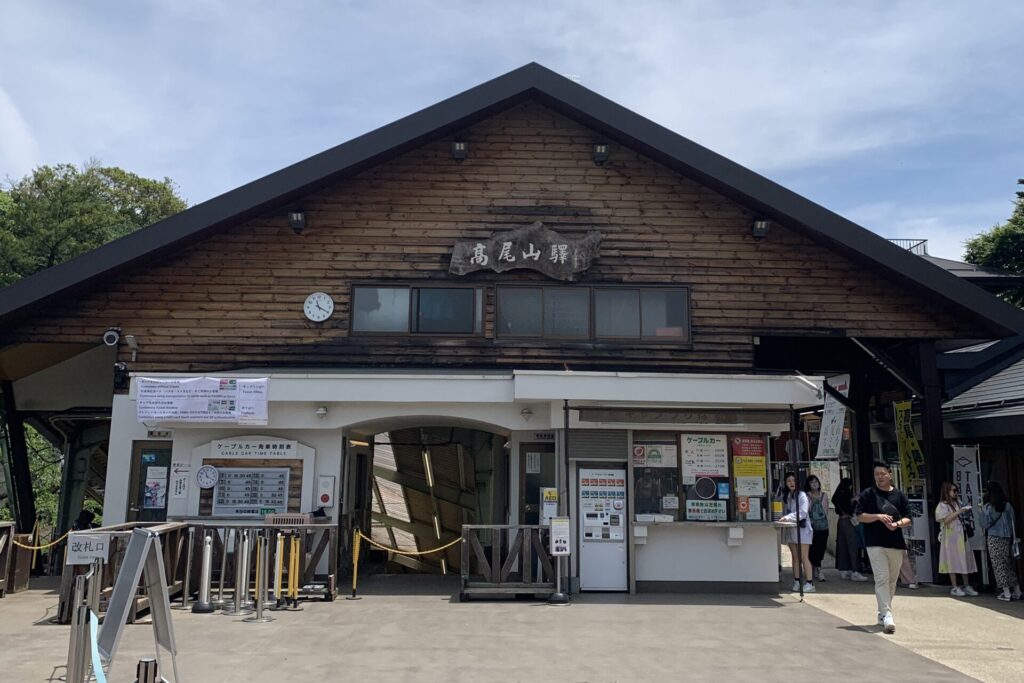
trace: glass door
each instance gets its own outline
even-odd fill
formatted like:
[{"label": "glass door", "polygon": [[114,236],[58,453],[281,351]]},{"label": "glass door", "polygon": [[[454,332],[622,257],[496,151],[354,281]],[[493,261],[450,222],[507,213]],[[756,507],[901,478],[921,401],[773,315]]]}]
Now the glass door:
[{"label": "glass door", "polygon": [[133,443],[131,484],[126,521],[153,522],[164,522],[167,517],[168,489],[171,460],[171,442],[166,441],[156,442],[139,441]]}]

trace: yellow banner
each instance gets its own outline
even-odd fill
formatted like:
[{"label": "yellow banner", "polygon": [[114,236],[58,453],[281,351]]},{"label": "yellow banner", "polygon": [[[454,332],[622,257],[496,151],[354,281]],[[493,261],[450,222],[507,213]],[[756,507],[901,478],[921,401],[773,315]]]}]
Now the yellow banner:
[{"label": "yellow banner", "polygon": [[924,456],[913,430],[912,419],[912,400],[893,402],[895,427],[899,455],[902,473],[907,483],[923,478],[923,472]]}]

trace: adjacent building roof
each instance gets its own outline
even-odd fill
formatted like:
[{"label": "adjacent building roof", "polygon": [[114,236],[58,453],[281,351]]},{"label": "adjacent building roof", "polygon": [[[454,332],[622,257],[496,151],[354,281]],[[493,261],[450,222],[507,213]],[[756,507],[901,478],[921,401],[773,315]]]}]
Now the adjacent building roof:
[{"label": "adjacent building roof", "polygon": [[0,321],[8,322],[29,313],[34,305],[56,296],[76,294],[123,270],[157,260],[227,228],[269,211],[281,210],[299,198],[440,137],[446,136],[521,102],[533,99],[595,130],[612,142],[627,146],[728,197],[766,218],[796,228],[861,262],[883,270],[936,299],[945,302],[996,335],[1024,334],[1024,312],[893,244],[874,233],[538,64],[532,63],[385,126],[195,206],[155,224],[0,290]]},{"label": "adjacent building roof", "polygon": [[944,411],[987,410],[1002,410],[1014,407],[1018,410],[1024,410],[1024,358],[968,389],[943,405]]},{"label": "adjacent building roof", "polygon": [[1024,284],[1024,273],[1015,273],[999,269],[979,266],[964,262],[927,255],[921,257],[957,276],[987,289],[995,290]]}]

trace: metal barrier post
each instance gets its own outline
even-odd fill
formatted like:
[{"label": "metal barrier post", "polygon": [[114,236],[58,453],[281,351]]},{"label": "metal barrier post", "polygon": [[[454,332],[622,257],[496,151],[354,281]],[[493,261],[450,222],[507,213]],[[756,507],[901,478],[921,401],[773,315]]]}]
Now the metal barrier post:
[{"label": "metal barrier post", "polygon": [[135,683],[157,683],[161,680],[158,676],[158,664],[155,658],[141,658],[137,664],[136,679]]},{"label": "metal barrier post", "polygon": [[265,534],[260,533],[257,540],[257,553],[259,567],[256,577],[255,614],[242,620],[249,623],[265,623],[275,620],[271,617],[263,615],[264,605],[266,601],[266,595],[268,579],[269,547],[269,538]]},{"label": "metal barrier post", "polygon": [[82,604],[85,592],[85,575],[77,575],[74,581],[71,615],[71,624],[66,671],[65,683],[83,683],[84,677],[82,654],[86,644],[81,641],[84,634],[82,627],[83,617]]},{"label": "metal barrier post", "polygon": [[210,597],[212,572],[212,539],[209,535],[205,535],[203,543],[203,549],[199,591],[199,597],[197,602],[192,605],[192,613],[211,613],[216,609],[210,601]]},{"label": "metal barrier post", "polygon": [[297,531],[293,531],[290,544],[289,585],[288,611],[301,611],[304,609],[298,606],[298,602],[299,584],[301,580],[300,572],[301,568],[300,560],[301,544]]},{"label": "metal barrier post", "polygon": [[184,610],[189,609],[190,587],[191,579],[191,570],[194,554],[194,543],[195,527],[188,527],[188,539],[186,555],[184,580],[182,591],[182,601],[180,606],[175,606],[175,609],[179,609]]},{"label": "metal barrier post", "polygon": [[353,561],[352,582],[351,595],[346,598],[348,600],[357,600],[362,599],[357,596],[357,585],[358,567],[361,543],[361,533],[359,529],[356,528],[353,546]]},{"label": "metal barrier post", "polygon": [[250,611],[254,608],[254,604],[250,597],[249,586],[250,571],[253,558],[253,537],[251,529],[247,529],[241,532],[243,534],[242,549],[242,575],[237,583],[236,590],[241,590],[242,594],[242,608]]},{"label": "metal barrier post", "polygon": [[218,594],[216,599],[211,603],[218,608],[223,608],[226,603],[224,596],[224,589],[227,566],[228,548],[234,537],[234,529],[225,528],[222,546],[222,554],[219,579],[218,584]]},{"label": "metal barrier post", "polygon": [[284,535],[279,530],[276,534],[275,557],[275,570],[273,592],[273,605],[269,608],[276,611],[283,608],[284,604],[282,593],[283,567],[284,557]]},{"label": "metal barrier post", "polygon": [[247,552],[248,535],[239,530],[240,542],[236,539],[233,605],[232,609],[224,610],[223,614],[230,616],[237,616],[249,614],[253,611],[243,605],[243,596],[248,590]]}]

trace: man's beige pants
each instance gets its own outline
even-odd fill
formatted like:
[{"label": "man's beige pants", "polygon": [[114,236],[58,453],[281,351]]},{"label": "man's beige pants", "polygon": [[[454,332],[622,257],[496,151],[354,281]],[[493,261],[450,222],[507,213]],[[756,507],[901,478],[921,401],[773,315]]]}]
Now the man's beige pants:
[{"label": "man's beige pants", "polygon": [[873,546],[866,549],[875,581],[875,591],[879,615],[884,615],[891,610],[891,603],[895,593],[903,558],[904,550],[899,549]]}]

